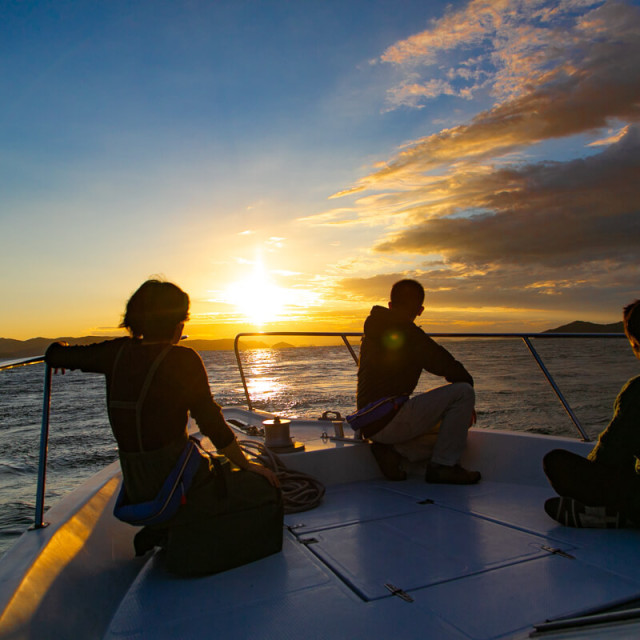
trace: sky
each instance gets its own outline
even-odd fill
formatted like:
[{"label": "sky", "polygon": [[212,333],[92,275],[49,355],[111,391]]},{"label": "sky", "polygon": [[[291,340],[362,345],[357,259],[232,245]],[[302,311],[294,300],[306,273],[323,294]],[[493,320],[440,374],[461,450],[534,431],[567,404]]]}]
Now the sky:
[{"label": "sky", "polygon": [[426,310],[418,322],[428,331],[539,331],[577,320],[607,323],[620,320],[622,306],[640,296],[640,0],[473,0],[464,3],[433,0],[233,0],[48,1],[2,0],[0,10],[0,338],[116,335],[127,298],[148,277],[160,277],[180,285],[191,297],[190,338],[228,338],[243,330],[359,331],[371,305],[387,303],[390,286],[400,278],[416,278],[426,287]]}]

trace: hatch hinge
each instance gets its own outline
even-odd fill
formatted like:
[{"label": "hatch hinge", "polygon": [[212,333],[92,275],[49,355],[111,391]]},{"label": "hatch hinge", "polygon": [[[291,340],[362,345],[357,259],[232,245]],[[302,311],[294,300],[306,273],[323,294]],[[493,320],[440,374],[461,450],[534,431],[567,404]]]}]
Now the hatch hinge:
[{"label": "hatch hinge", "polygon": [[308,546],[308,545],[317,543],[319,542],[317,538],[312,537],[310,538],[299,539],[299,542],[303,544]]},{"label": "hatch hinge", "polygon": [[574,559],[576,557],[566,552],[561,549],[545,545],[541,545],[541,549],[555,555],[560,555],[558,556],[564,557],[568,559]]},{"label": "hatch hinge", "polygon": [[390,591],[391,595],[398,596],[403,600],[410,603],[415,600],[406,592],[390,583],[385,583],[385,587]]}]

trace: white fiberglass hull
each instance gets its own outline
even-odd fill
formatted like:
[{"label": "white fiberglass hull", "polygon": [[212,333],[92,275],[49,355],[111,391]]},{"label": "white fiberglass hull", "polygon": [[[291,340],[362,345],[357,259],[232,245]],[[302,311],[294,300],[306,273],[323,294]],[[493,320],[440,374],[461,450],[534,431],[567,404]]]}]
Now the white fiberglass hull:
[{"label": "white fiberglass hull", "polygon": [[[287,516],[283,552],[221,574],[197,579],[177,579],[164,570],[161,552],[142,558],[133,558],[133,528],[116,521],[111,513],[120,478],[117,463],[110,466],[45,514],[48,528],[25,533],[0,562],[0,638],[173,638],[177,637],[274,638],[431,638],[444,639],[526,637],[542,622],[602,610],[640,597],[640,531],[571,529],[559,526],[542,511],[544,499],[552,495],[539,464],[545,452],[559,446],[586,453],[592,445],[558,438],[473,429],[463,464],[483,471],[483,481],[470,487],[425,484],[417,467],[406,482],[391,483],[381,478],[367,444],[322,438],[323,431],[333,432],[331,422],[303,421],[292,424],[292,438],[305,445],[305,450],[281,456],[287,466],[312,474],[327,485],[326,496],[318,509]],[[639,637],[638,622],[605,622],[603,626],[548,632],[542,637]],[[265,415],[232,408],[224,411],[228,421],[259,425]]]}]

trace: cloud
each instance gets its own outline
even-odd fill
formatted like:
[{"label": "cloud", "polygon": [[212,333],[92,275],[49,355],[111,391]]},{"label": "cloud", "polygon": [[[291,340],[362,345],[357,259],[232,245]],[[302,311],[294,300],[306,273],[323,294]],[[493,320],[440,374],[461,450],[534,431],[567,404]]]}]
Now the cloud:
[{"label": "cloud", "polygon": [[441,19],[432,21],[432,28],[412,36],[389,47],[381,57],[381,61],[395,64],[420,63],[427,65],[433,65],[438,61],[438,52],[452,50],[462,45],[478,44],[487,38],[500,22],[505,10],[511,3],[501,0],[497,1],[487,0],[474,0],[468,4],[466,8],[460,11],[451,12]]},{"label": "cloud", "polygon": [[[422,107],[429,100],[441,95],[461,96],[468,99],[483,87],[498,99],[492,107],[484,110],[469,122],[419,139],[408,145],[380,169],[366,177],[345,194],[368,188],[383,188],[414,180],[424,173],[455,162],[477,162],[519,150],[531,144],[605,127],[614,119],[637,121],[640,116],[640,12],[637,7],[615,2],[548,2],[544,0],[474,0],[464,9],[435,22],[431,29],[392,46],[381,56],[381,60],[406,69],[405,79],[389,90],[390,108],[401,106]],[[485,47],[478,56],[465,56],[453,67],[441,63],[443,77],[437,77],[440,68],[433,69],[439,54],[459,47],[476,49],[480,43]],[[602,5],[584,14],[584,6]]]},{"label": "cloud", "polygon": [[[492,55],[500,61],[500,71],[493,76],[494,86],[510,87],[508,99],[497,102],[493,107],[480,113],[468,123],[438,132],[409,144],[383,167],[362,180],[354,189],[396,187],[400,181],[417,181],[424,173],[455,163],[480,162],[522,149],[531,144],[600,129],[615,121],[637,122],[640,118],[640,9],[616,3],[605,3],[565,30],[549,27],[545,38],[532,35],[522,28],[517,35],[511,34],[504,45]],[[430,78],[421,93],[412,83],[411,99],[415,104],[416,98],[434,95],[432,89],[438,85],[438,79]],[[521,43],[514,49],[510,47],[514,38],[529,43],[535,40],[534,52]],[[404,93],[402,87],[391,91]],[[547,46],[537,45],[539,40]]]},{"label": "cloud", "polygon": [[[393,156],[334,197],[356,196],[354,202],[306,221],[322,224],[367,225],[379,231],[373,250],[385,260],[384,275],[355,271],[338,286],[357,298],[384,300],[395,277],[412,273],[423,281],[433,302],[443,306],[470,305],[475,308],[570,309],[598,312],[608,305],[618,313],[620,304],[637,295],[640,266],[640,8],[625,2],[589,0],[473,0],[464,7],[432,22],[429,29],[389,47],[379,59],[404,72],[404,79],[389,91],[389,107],[424,107],[445,94],[449,100],[473,98],[480,111],[468,121],[418,138],[400,147]],[[533,150],[539,158],[560,153],[560,160],[532,161]],[[565,150],[548,142],[570,140]],[[387,266],[394,260],[400,267],[394,271]],[[413,257],[413,268],[406,269],[409,257]]]},{"label": "cloud", "polygon": [[370,304],[386,304],[392,284],[400,279],[410,277],[418,280],[425,286],[427,317],[439,309],[443,309],[445,318],[452,318],[466,315],[470,323],[479,321],[482,316],[506,319],[510,316],[523,316],[538,314],[543,318],[565,313],[571,320],[583,316],[600,317],[604,313],[614,320],[620,318],[622,306],[638,295],[629,292],[637,291],[639,269],[632,265],[591,264],[567,267],[559,279],[557,270],[543,266],[513,266],[508,271],[494,266],[481,271],[460,264],[453,267],[445,265],[427,270],[422,269],[364,277],[345,278],[337,282],[335,295],[348,297]]},{"label": "cloud", "polygon": [[[416,223],[384,240],[376,247],[380,251],[444,255],[450,261],[477,264],[485,263],[566,265],[598,260],[637,261],[640,257],[640,152],[640,130],[637,126],[629,129],[621,140],[598,154],[566,162],[545,162],[513,168],[498,169],[488,174],[469,173],[445,179],[441,189],[447,193],[446,199],[417,206],[411,214]],[[478,214],[458,216],[450,214],[479,209]]]},{"label": "cloud", "polygon": [[[339,225],[368,224],[386,228],[386,236],[378,245],[379,250],[422,253],[439,252],[453,259],[517,261],[549,260],[559,263],[589,257],[601,259],[613,253],[634,254],[632,243],[638,239],[635,218],[638,130],[628,125],[640,120],[640,9],[623,3],[580,0],[549,3],[544,0],[473,0],[463,9],[434,22],[431,29],[388,48],[381,59],[398,64],[435,61],[436,52],[492,39],[492,55],[499,68],[493,82],[512,83],[512,96],[479,113],[470,122],[426,136],[402,147],[395,156],[339,195],[361,194],[353,207],[337,208],[311,219],[317,223]],[[596,157],[519,166],[516,162],[529,147],[543,141],[599,131],[613,123],[621,123],[620,134],[592,143],[612,145]],[[556,230],[551,241],[545,238],[545,227],[553,222]]]},{"label": "cloud", "polygon": [[587,145],[591,147],[603,146],[607,146],[619,141],[629,132],[629,124],[615,133],[609,135],[605,138],[593,141]]},{"label": "cloud", "polygon": [[419,108],[423,108],[422,99],[446,95],[455,96],[470,99],[472,94],[471,90],[467,88],[456,89],[450,81],[439,79],[432,79],[422,83],[412,81],[412,78],[408,78],[400,84],[389,91],[390,100],[393,104],[400,103],[405,105]]},{"label": "cloud", "polygon": [[[449,11],[443,18],[432,20],[431,28],[392,45],[380,56],[380,62],[392,64],[413,79],[416,87],[421,73],[433,90],[437,85],[434,74],[444,71],[449,78],[473,80],[474,85],[466,85],[467,92],[485,87],[502,97],[518,95],[534,84],[547,81],[562,71],[570,71],[572,61],[579,61],[597,36],[606,43],[614,33],[618,40],[635,36],[626,21],[633,10],[625,5],[611,2],[603,4],[603,0],[558,1],[542,0],[471,0],[463,9]],[[388,99],[395,106],[418,106],[413,99],[391,88]],[[424,92],[425,97],[435,97],[436,91]],[[585,9],[597,6],[596,10],[585,15]],[[482,77],[486,80],[481,83],[477,81]],[[444,83],[443,91],[450,88]]]}]

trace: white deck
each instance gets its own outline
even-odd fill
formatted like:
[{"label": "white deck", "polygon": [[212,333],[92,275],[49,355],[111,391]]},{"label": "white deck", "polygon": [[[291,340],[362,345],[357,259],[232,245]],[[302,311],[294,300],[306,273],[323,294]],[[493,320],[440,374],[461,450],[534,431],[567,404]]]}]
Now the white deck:
[{"label": "white deck", "polygon": [[[184,581],[169,577],[156,559],[147,565],[132,587],[112,623],[108,638],[145,638],[200,637],[203,632],[203,614],[220,637],[293,638],[507,638],[549,618],[579,614],[640,595],[637,567],[640,557],[637,532],[569,530],[554,526],[539,508],[548,491],[490,482],[474,488],[432,487],[413,479],[397,488],[385,482],[332,486],[322,507],[312,512],[287,517],[287,524],[304,526],[286,533],[283,552],[234,571],[207,578]],[[390,594],[383,584],[391,583],[409,593],[412,603]],[[543,544],[571,553],[574,560],[542,550]],[[611,549],[627,545],[633,550],[621,557]],[[434,504],[419,504],[426,499],[434,500]]]},{"label": "white deck", "polygon": [[[295,440],[305,442],[306,451],[283,457],[289,466],[313,473],[329,485],[323,503],[317,509],[287,516],[283,552],[219,575],[195,579],[178,579],[165,572],[160,553],[145,559],[132,559],[131,529],[109,517],[114,490],[104,477],[95,486],[109,487],[98,509],[99,496],[84,495],[73,507],[57,507],[48,513],[61,519],[46,530],[26,534],[0,564],[0,638],[34,637],[185,638],[429,638],[446,640],[528,637],[534,624],[559,617],[579,615],[640,597],[640,530],[575,530],[560,526],[546,516],[541,505],[552,493],[540,469],[543,452],[560,445],[585,452],[589,445],[552,438],[473,430],[464,463],[483,471],[483,482],[469,487],[425,484],[417,468],[408,481],[392,483],[381,479],[367,445],[322,441],[323,423],[308,422],[292,434]],[[51,560],[55,538],[74,526],[74,516],[94,505],[95,525],[105,525],[74,536],[75,552],[61,560],[51,581],[59,583],[57,596],[33,594],[39,571],[49,577]],[[37,562],[23,575],[28,547],[41,549]],[[407,602],[384,586],[389,583],[404,591],[412,601]],[[18,598],[10,602],[8,573],[18,588]],[[246,419],[246,413],[226,411],[226,416]],[[21,621],[18,611],[30,609],[33,615]],[[110,590],[101,597],[97,595],[110,584]]]}]

